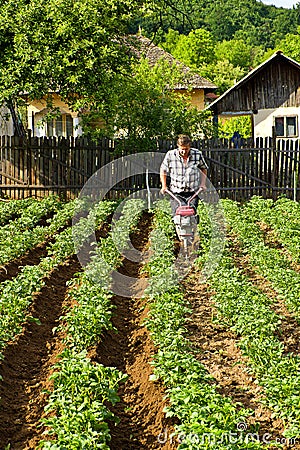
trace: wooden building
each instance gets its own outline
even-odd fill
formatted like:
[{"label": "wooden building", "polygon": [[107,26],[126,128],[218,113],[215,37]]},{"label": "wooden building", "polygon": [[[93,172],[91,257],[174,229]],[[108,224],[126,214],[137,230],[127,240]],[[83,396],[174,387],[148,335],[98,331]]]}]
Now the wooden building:
[{"label": "wooden building", "polygon": [[272,130],[275,129],[277,136],[284,139],[299,139],[300,133],[300,64],[294,60],[284,55],[281,51],[277,51],[270,58],[250,72],[242,79],[207,107],[212,111],[216,120],[221,117],[229,117],[245,115],[251,115],[252,119],[253,138],[264,138],[272,135]]}]

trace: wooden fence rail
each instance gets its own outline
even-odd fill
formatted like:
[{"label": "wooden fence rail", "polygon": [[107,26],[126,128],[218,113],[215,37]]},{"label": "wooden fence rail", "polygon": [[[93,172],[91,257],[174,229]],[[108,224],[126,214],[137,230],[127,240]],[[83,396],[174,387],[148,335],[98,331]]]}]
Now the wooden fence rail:
[{"label": "wooden fence rail", "polygon": [[[102,139],[95,142],[86,138],[33,138],[25,140],[16,137],[0,136],[0,193],[1,197],[20,198],[31,196],[40,197],[54,193],[70,198],[76,197],[88,180],[95,172],[118,158],[118,142],[107,139]],[[300,173],[299,169],[300,155],[300,141],[285,141],[274,138],[267,139],[247,140],[240,140],[234,143],[229,140],[219,139],[194,141],[193,146],[201,150],[209,166],[209,179],[220,196],[243,201],[253,195],[276,198],[282,194],[299,201],[300,195]],[[115,197],[127,195],[137,190],[147,188],[145,175],[141,174],[133,177],[125,178],[111,189],[110,196]],[[174,141],[163,140],[153,143],[153,151],[164,153],[175,145]],[[159,188],[159,173],[149,173],[149,187]],[[126,156],[126,152],[122,151],[122,156]]]}]

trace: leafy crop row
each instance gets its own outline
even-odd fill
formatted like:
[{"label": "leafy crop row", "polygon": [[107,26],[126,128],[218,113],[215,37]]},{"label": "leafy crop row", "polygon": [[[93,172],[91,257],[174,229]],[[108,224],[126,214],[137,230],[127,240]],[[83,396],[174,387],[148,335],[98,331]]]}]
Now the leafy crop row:
[{"label": "leafy crop row", "polygon": [[265,244],[263,231],[258,226],[253,219],[252,208],[249,207],[241,208],[235,203],[229,200],[222,201],[227,221],[232,230],[237,236],[239,241],[245,252],[249,257],[249,262],[252,268],[269,281],[274,289],[285,302],[286,306],[295,313],[296,317],[300,320],[300,274],[292,269],[288,258],[277,249],[269,246]]},{"label": "leafy crop row", "polygon": [[47,433],[52,436],[53,440],[44,440],[40,442],[40,448],[49,449],[75,448],[84,450],[95,449],[109,449],[107,443],[110,439],[109,427],[107,423],[119,421],[108,409],[108,403],[113,404],[119,400],[117,393],[119,383],[128,377],[115,368],[105,367],[98,363],[92,363],[87,356],[88,349],[99,341],[104,330],[112,328],[111,319],[112,313],[110,283],[110,273],[119,266],[122,260],[119,249],[127,247],[128,233],[134,229],[140,216],[143,204],[140,200],[131,200],[126,203],[119,220],[114,224],[113,229],[107,238],[102,238],[93,252],[91,259],[84,272],[80,273],[69,282],[69,296],[72,301],[73,306],[61,319],[62,324],[58,330],[65,332],[64,342],[66,347],[61,356],[60,362],[54,367],[55,371],[51,377],[54,382],[54,388],[50,395],[46,411],[51,415],[42,421],[47,427]]},{"label": "leafy crop row", "polygon": [[[29,201],[27,207],[23,209],[22,214],[16,219],[1,227],[0,232],[0,264],[4,264],[22,255],[28,250],[32,248],[58,230],[60,227],[61,218],[64,217],[70,208],[68,203],[66,207],[61,203],[57,197],[46,197],[41,201]],[[47,215],[56,213],[53,219],[53,224],[51,219],[47,219],[50,223],[49,227],[37,226],[38,222]],[[69,221],[73,215],[69,215]]]},{"label": "leafy crop row", "polygon": [[270,227],[274,236],[288,251],[292,259],[296,262],[300,262],[300,204],[284,197],[279,198],[276,202],[270,199],[265,199],[258,197],[252,197],[252,199],[247,203],[243,209],[247,212],[247,217],[253,222],[262,222]]},{"label": "leafy crop row", "polygon": [[10,220],[12,220],[17,217],[21,215],[26,209],[28,207],[34,202],[38,201],[37,200],[31,197],[30,197],[26,199],[16,200],[8,200],[0,201],[0,225],[4,225]]},{"label": "leafy crop row", "polygon": [[[272,300],[255,287],[247,277],[243,274],[242,270],[235,267],[232,257],[232,249],[228,241],[223,257],[210,280],[210,286],[213,293],[213,298],[219,314],[219,319],[233,330],[240,338],[237,342],[243,353],[247,357],[251,370],[264,390],[262,401],[272,409],[277,417],[281,418],[289,424],[289,428],[285,433],[286,438],[294,438],[299,436],[300,430],[299,398],[300,374],[300,359],[291,353],[285,354],[284,346],[277,337],[280,332],[281,319],[271,308]],[[200,216],[201,241],[206,248],[205,242],[209,239],[209,232],[206,228],[205,211],[201,211]],[[237,219],[236,203],[226,201],[225,209],[228,217],[231,204],[232,206],[231,217]],[[240,221],[240,229],[244,229]],[[253,239],[257,237],[252,235]]]},{"label": "leafy crop row", "polygon": [[231,399],[218,393],[218,386],[202,364],[195,357],[185,328],[186,318],[190,315],[191,310],[182,290],[175,278],[172,264],[175,258],[173,245],[174,235],[174,229],[169,213],[161,206],[155,213],[155,227],[150,236],[152,256],[147,266],[150,277],[150,285],[147,291],[149,297],[150,313],[146,323],[152,335],[154,343],[158,349],[154,359],[154,374],[151,379],[161,379],[165,385],[170,404],[166,409],[167,416],[175,416],[180,422],[175,428],[179,444],[178,449],[217,449],[221,450],[230,449],[257,449],[262,448],[259,442],[253,442],[241,432],[237,433],[237,426],[251,412],[233,403]]},{"label": "leafy crop row", "polygon": [[[34,266],[24,266],[18,276],[12,280],[8,280],[0,284],[0,353],[9,341],[22,330],[23,322],[29,318],[27,310],[32,301],[33,294],[37,293],[45,284],[45,277],[55,268],[64,262],[69,257],[74,254],[74,243],[72,237],[72,229],[69,227],[57,236],[55,241],[48,246],[48,253],[46,257],[42,258],[39,264]],[[114,204],[102,202],[102,220],[104,220],[111,211]],[[56,223],[62,223],[58,219]],[[82,219],[86,222],[88,220]]]}]

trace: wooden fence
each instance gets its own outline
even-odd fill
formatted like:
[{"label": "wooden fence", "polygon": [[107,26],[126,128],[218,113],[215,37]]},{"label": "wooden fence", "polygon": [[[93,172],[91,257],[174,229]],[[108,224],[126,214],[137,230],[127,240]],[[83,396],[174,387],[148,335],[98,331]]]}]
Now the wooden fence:
[{"label": "wooden fence", "polygon": [[[54,192],[69,199],[77,196],[89,178],[99,169],[119,158],[119,143],[108,139],[103,139],[96,142],[83,137],[69,140],[62,138],[33,138],[25,140],[16,137],[0,136],[0,197],[21,198],[30,196],[41,197]],[[276,198],[282,194],[299,201],[300,195],[299,163],[300,159],[299,141],[285,141],[273,138],[255,140],[242,140],[233,143],[229,140],[201,140],[193,142],[193,146],[201,150],[209,166],[208,178],[220,196],[243,201],[253,195]],[[136,190],[146,189],[146,177],[141,174],[133,177],[125,178],[111,189],[110,197],[126,196]],[[154,151],[165,152],[174,146],[174,141],[158,141],[153,144]],[[149,173],[149,187],[159,187],[159,174]],[[126,152],[122,151],[122,156],[126,156]]]}]

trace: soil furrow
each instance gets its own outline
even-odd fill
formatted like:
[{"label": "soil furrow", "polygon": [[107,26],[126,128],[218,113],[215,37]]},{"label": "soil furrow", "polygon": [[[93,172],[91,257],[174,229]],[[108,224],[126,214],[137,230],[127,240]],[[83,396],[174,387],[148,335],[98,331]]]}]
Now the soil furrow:
[{"label": "soil furrow", "polygon": [[[113,450],[151,450],[158,449],[167,450],[175,448],[168,444],[160,444],[158,440],[161,433],[167,428],[172,430],[171,421],[166,419],[163,409],[166,405],[164,387],[159,383],[150,381],[149,377],[152,373],[151,361],[155,350],[149,332],[143,323],[148,311],[144,300],[140,298],[115,295],[112,300],[115,307],[115,311],[112,321],[118,332],[111,331],[105,334],[95,351],[94,359],[107,366],[113,366],[128,374],[128,379],[121,388],[119,393],[121,401],[112,410],[120,419],[120,424],[111,428],[112,439],[109,446]],[[135,248],[145,252],[146,250],[151,219],[151,215],[144,214],[137,231],[132,237],[132,243]],[[140,277],[139,270],[141,266],[137,263],[124,259],[123,264],[119,271],[123,274],[137,279],[133,290],[142,292],[145,286],[146,280]]]},{"label": "soil furrow", "polygon": [[273,288],[270,282],[261,275],[255,272],[251,267],[248,261],[248,257],[244,255],[242,250],[240,247],[236,238],[233,235],[230,239],[233,250],[233,257],[236,267],[240,268],[254,285],[263,293],[272,300],[270,307],[281,319],[280,327],[276,334],[278,338],[284,345],[284,354],[290,353],[299,354],[300,352],[300,325],[294,316],[293,313],[288,310],[283,299],[281,299]]},{"label": "soil furrow", "polygon": [[28,250],[25,254],[18,258],[9,262],[1,267],[0,265],[0,282],[13,279],[15,277],[19,274],[23,266],[30,265],[35,265],[39,264],[41,259],[46,256],[47,252],[46,247],[50,242],[49,240],[45,242],[38,245],[32,249]]},{"label": "soil furrow", "polygon": [[187,328],[189,333],[189,337],[197,353],[197,358],[214,378],[218,384],[217,391],[223,395],[230,396],[235,403],[244,405],[242,406],[253,410],[253,416],[247,419],[249,425],[252,423],[260,423],[259,435],[268,433],[274,437],[282,437],[281,434],[284,430],[282,420],[272,418],[272,411],[261,405],[260,401],[263,394],[262,389],[259,385],[255,383],[255,379],[249,374],[247,360],[242,354],[236,343],[238,338],[235,334],[220,324],[216,323],[212,320],[217,313],[211,298],[212,294],[209,285],[199,283],[197,271],[195,268],[189,278],[183,282],[187,298],[192,308],[193,312],[187,323]]},{"label": "soil furrow", "polygon": [[35,449],[44,429],[38,425],[46,403],[46,394],[42,391],[50,386],[48,379],[52,365],[57,362],[57,356],[62,350],[61,336],[54,336],[52,330],[59,322],[59,318],[62,314],[67,289],[66,283],[74,274],[80,270],[80,265],[75,255],[48,276],[46,283],[40,292],[36,294],[30,313],[34,317],[40,319],[41,325],[31,322],[26,323],[23,331],[16,340],[9,344],[4,353],[4,358],[0,366],[0,375],[4,378],[0,383],[0,448],[4,449],[9,443],[12,450],[22,450]]}]

